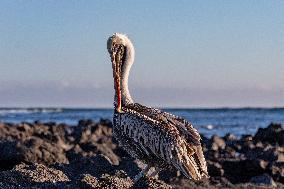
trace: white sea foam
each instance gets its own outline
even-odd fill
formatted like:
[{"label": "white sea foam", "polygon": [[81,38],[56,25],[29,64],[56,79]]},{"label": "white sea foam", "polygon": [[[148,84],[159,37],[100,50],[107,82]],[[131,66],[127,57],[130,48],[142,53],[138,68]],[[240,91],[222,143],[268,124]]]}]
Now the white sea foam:
[{"label": "white sea foam", "polygon": [[210,130],[214,129],[214,126],[210,124],[205,127]]},{"label": "white sea foam", "polygon": [[11,108],[2,108],[4,109],[0,109],[0,115],[4,115],[17,114],[23,114],[40,113],[55,113],[62,112],[63,110],[59,108],[13,108],[15,109]]}]

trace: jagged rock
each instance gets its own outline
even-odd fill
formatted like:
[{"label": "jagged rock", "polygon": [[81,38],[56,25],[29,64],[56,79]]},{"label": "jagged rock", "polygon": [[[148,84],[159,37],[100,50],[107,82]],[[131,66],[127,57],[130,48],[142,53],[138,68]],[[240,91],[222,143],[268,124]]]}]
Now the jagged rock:
[{"label": "jagged rock", "polygon": [[278,155],[276,149],[271,147],[263,148],[256,147],[254,148],[245,152],[245,156],[249,159],[262,159],[266,161],[272,162],[277,160],[278,159]]},{"label": "jagged rock", "polygon": [[280,182],[283,183],[284,183],[284,163],[273,163],[270,168],[271,174],[275,180]]},{"label": "jagged rock", "polygon": [[222,154],[221,157],[226,158],[234,158],[236,155],[236,150],[234,148],[227,146],[226,145],[225,149],[220,152]]},{"label": "jagged rock", "polygon": [[226,147],[229,147],[234,148],[234,145],[236,145],[237,139],[238,138],[234,135],[230,133],[227,134],[223,137],[225,141],[226,145]]},{"label": "jagged rock", "polygon": [[250,181],[252,183],[259,185],[266,185],[263,187],[275,187],[277,186],[273,179],[267,174],[263,174],[263,175],[256,176],[251,178]]},{"label": "jagged rock", "polygon": [[0,141],[0,170],[7,170],[11,169],[16,165],[23,161],[24,157],[24,156],[20,149],[20,145],[19,142],[15,141],[9,141],[3,140],[5,141]]},{"label": "jagged rock", "polygon": [[27,177],[28,180],[32,182],[47,182],[49,181],[54,183],[55,182],[61,182],[70,181],[69,179],[62,171],[51,168],[49,168],[42,164],[38,164],[36,163],[31,165],[21,164],[16,166],[14,170],[22,175],[22,176]]},{"label": "jagged rock", "polygon": [[255,143],[254,145],[253,141],[249,140],[250,141],[244,141],[241,148],[241,152],[244,153],[248,152],[254,149],[255,147]]},{"label": "jagged rock", "polygon": [[172,179],[182,176],[181,175],[180,171],[174,170],[170,170],[166,169],[168,170],[162,170],[159,174],[159,179],[167,183],[169,183],[173,180]]},{"label": "jagged rock", "polygon": [[24,161],[27,162],[36,162],[46,164],[46,165],[54,163],[68,163],[68,159],[67,159],[63,148],[55,143],[49,142],[36,137],[32,137],[28,140],[24,141],[23,145],[20,147],[24,157]]},{"label": "jagged rock", "polygon": [[229,133],[225,135],[224,138],[224,139],[226,142],[231,141],[236,141],[237,139],[237,137],[233,134]]},{"label": "jagged rock", "polygon": [[251,177],[259,175],[265,173],[265,171],[266,167],[264,163],[262,163],[260,159],[259,161],[246,159],[245,160],[241,160],[231,159],[232,160],[227,160],[223,161],[221,165],[224,170],[224,176],[229,179],[232,183],[248,182]]},{"label": "jagged rock", "polygon": [[96,188],[102,189],[107,188],[112,188],[121,189],[130,188],[132,187],[134,183],[132,181],[129,177],[117,177],[116,175],[112,176],[107,175],[103,175],[100,179],[100,181]]},{"label": "jagged rock", "polygon": [[172,186],[171,186],[167,184],[162,181],[154,179],[148,178],[142,177],[144,178],[141,178],[138,182],[134,184],[131,188],[136,189],[146,189],[144,188],[151,189],[172,189]]},{"label": "jagged rock", "polygon": [[[42,123],[0,124],[0,188],[15,188],[19,189],[36,188],[61,188],[65,189],[78,188],[185,188],[260,188],[256,181],[258,177],[266,173],[275,180],[278,188],[284,188],[284,167],[283,162],[284,146],[279,146],[279,142],[271,142],[249,135],[243,136],[240,140],[230,134],[223,137],[213,136],[210,140],[203,136],[202,144],[208,165],[208,170],[211,177],[208,181],[197,182],[187,179],[177,171],[165,169],[159,173],[159,179],[162,180],[144,178],[134,185],[132,179],[141,169],[145,165],[141,162],[133,159],[122,149],[118,145],[116,141],[112,136],[112,125],[110,120],[102,120],[98,123],[91,120],[81,120],[77,126],[71,127],[65,124],[47,123]],[[273,127],[273,133],[282,133],[282,126],[280,127]],[[21,164],[22,161],[27,164]]]},{"label": "jagged rock", "polygon": [[282,163],[280,162],[284,163],[284,147],[276,147],[277,157],[276,163],[277,162]]},{"label": "jagged rock", "polygon": [[1,181],[5,181],[5,183],[15,186],[20,186],[25,187],[32,186],[45,187],[53,185],[54,186],[59,185],[63,183],[67,184],[70,180],[69,179],[62,171],[51,168],[49,168],[44,165],[35,163],[35,164],[30,165],[24,164],[20,164],[16,166],[12,169],[13,170],[0,172],[0,179]]},{"label": "jagged rock", "polygon": [[251,135],[243,135],[240,140],[240,141],[245,142],[252,141],[253,140],[253,136]]},{"label": "jagged rock", "polygon": [[208,168],[208,172],[211,177],[220,177],[224,175],[224,170],[223,170],[221,165],[217,162],[213,162],[209,161],[207,162]]},{"label": "jagged rock", "polygon": [[66,163],[69,161],[66,157],[62,148],[56,144],[48,142],[39,138],[33,137],[23,142],[19,141],[0,141],[0,170],[11,169],[15,165],[21,162],[29,162],[31,163],[36,162],[40,163],[49,164],[57,162],[62,163]]},{"label": "jagged rock", "polygon": [[220,149],[225,149],[226,145],[225,141],[220,137],[216,135],[214,135],[213,137],[212,135],[211,142],[211,149],[216,151]]},{"label": "jagged rock", "polygon": [[[171,183],[168,183],[173,187],[171,188],[178,189],[217,189],[218,187],[210,181],[209,180],[205,180],[201,182],[194,182],[191,180],[182,178],[180,179],[173,180]],[[224,186],[227,186],[227,184],[223,185],[222,185],[224,189]],[[220,183],[219,180],[218,183]]]},{"label": "jagged rock", "polygon": [[80,187],[83,188],[88,189],[97,188],[98,184],[98,182],[99,182],[97,178],[92,176],[93,175],[87,174],[83,174],[80,179],[79,184]]},{"label": "jagged rock", "polygon": [[267,142],[273,144],[278,143],[276,144],[283,145],[284,145],[284,129],[282,125],[280,124],[271,123],[267,128],[259,128],[256,134],[255,135],[254,139],[257,141]]},{"label": "jagged rock", "polygon": [[87,173],[98,178],[99,178],[105,173],[112,173],[115,171],[115,167],[112,164],[108,157],[104,156],[105,155],[98,154],[98,155],[90,157],[82,157],[73,161],[69,162],[71,163],[63,166],[61,165],[63,164],[55,164],[53,167],[57,168],[55,169],[63,170],[64,172],[72,177],[76,177],[83,174]]}]

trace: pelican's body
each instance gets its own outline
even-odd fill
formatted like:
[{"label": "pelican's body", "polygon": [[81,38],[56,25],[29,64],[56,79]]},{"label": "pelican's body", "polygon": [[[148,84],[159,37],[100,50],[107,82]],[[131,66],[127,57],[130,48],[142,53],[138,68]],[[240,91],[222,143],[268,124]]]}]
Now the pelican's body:
[{"label": "pelican's body", "polygon": [[181,118],[154,108],[150,108],[133,102],[128,89],[128,77],[131,66],[134,61],[134,48],[130,40],[124,35],[116,33],[108,39],[108,50],[112,59],[113,67],[114,85],[115,91],[114,104],[115,108],[113,122],[113,134],[123,148],[132,156],[143,161],[150,166],[158,168],[169,166],[174,167],[179,170],[187,177],[195,180],[199,180],[204,177],[208,177],[206,162],[204,158],[200,141],[200,136],[190,123]]}]

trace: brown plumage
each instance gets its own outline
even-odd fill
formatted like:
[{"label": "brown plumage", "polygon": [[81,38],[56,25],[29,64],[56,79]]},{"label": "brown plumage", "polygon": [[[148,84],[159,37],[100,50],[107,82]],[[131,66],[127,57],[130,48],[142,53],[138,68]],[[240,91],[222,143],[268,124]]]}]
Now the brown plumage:
[{"label": "brown plumage", "polygon": [[202,150],[200,142],[200,136],[195,128],[189,122],[182,118],[154,108],[150,108],[133,102],[128,89],[128,76],[130,68],[134,60],[134,49],[130,40],[124,35],[116,33],[108,39],[108,50],[112,58],[115,94],[115,99],[114,103],[115,109],[113,121],[113,132],[114,136],[122,147],[132,156],[143,161],[147,164],[156,168],[173,167],[182,172],[186,177],[198,180],[208,177],[206,162]]}]

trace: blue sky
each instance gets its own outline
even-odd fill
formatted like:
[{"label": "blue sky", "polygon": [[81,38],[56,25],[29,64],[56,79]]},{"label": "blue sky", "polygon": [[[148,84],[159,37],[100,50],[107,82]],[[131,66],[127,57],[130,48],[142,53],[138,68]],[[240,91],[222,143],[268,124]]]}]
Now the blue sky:
[{"label": "blue sky", "polygon": [[164,107],[195,107],[284,106],[284,1],[186,1],[54,1],[22,1],[2,0],[0,6],[0,106],[54,106],[77,107],[111,107],[113,99],[113,83],[111,65],[106,49],[106,40],[114,32],[126,33],[133,41],[136,51],[136,59],[130,75],[130,90],[134,99],[139,102],[148,105]]}]

